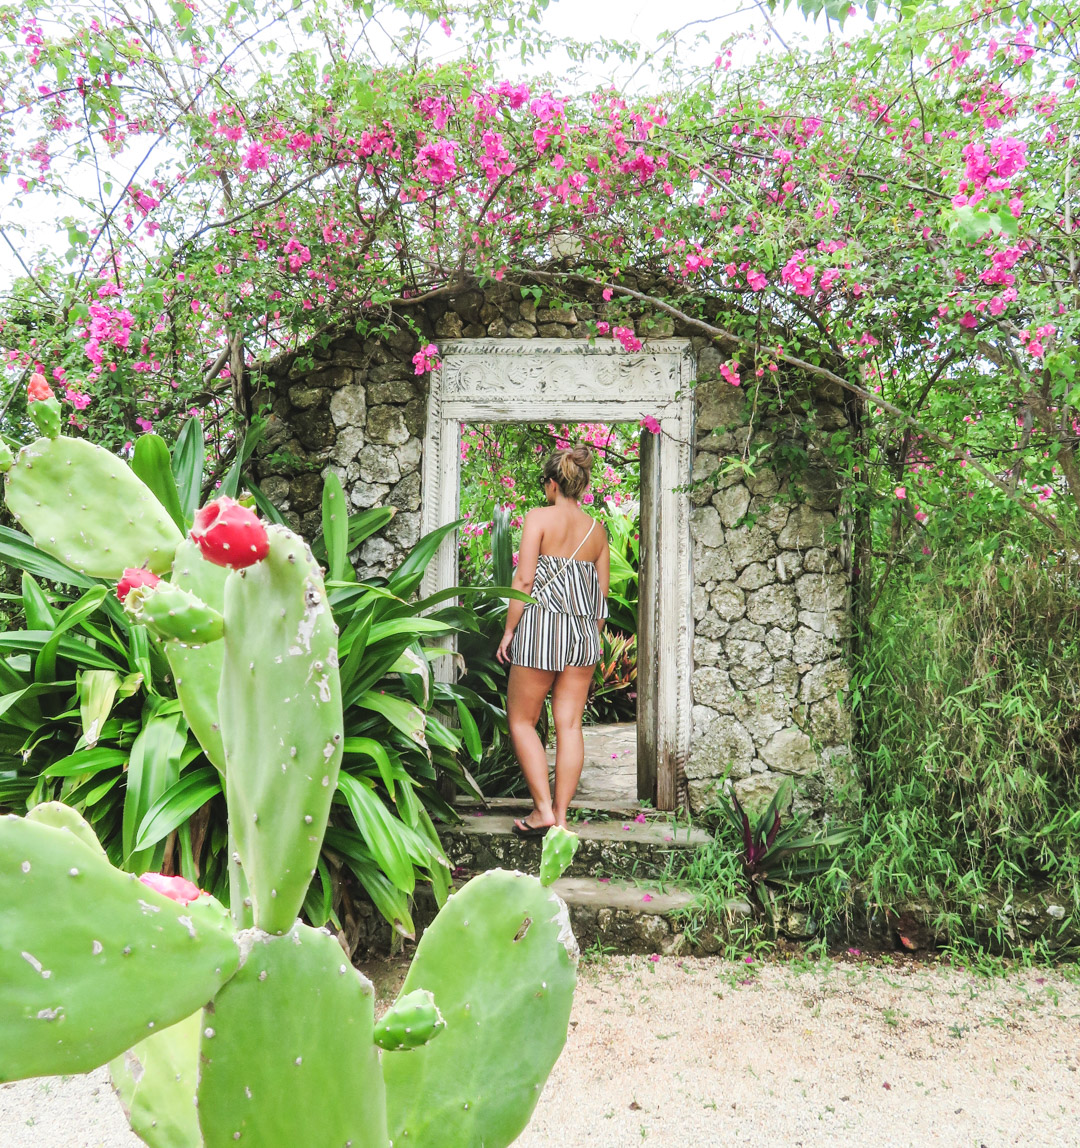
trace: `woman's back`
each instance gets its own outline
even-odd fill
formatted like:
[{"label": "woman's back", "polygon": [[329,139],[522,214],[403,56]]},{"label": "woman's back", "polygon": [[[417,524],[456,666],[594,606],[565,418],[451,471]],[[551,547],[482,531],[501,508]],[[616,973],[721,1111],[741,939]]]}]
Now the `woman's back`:
[{"label": "woman's back", "polygon": [[562,503],[532,511],[540,520],[541,536],[539,550],[540,554],[560,558],[574,557],[585,562],[595,563],[607,547],[606,531],[599,522],[572,503]]}]

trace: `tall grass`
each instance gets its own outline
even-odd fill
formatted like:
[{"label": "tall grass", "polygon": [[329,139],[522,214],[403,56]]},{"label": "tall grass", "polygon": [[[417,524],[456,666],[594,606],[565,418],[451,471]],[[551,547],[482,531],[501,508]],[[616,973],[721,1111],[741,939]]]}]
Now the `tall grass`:
[{"label": "tall grass", "polygon": [[861,825],[861,844],[849,860],[851,875],[868,883],[873,899],[886,905],[901,897],[924,896],[946,912],[964,913],[990,888],[1014,895],[1051,888],[1076,906],[1080,873],[1080,671],[1080,570],[1050,554],[939,555],[888,579],[865,626],[854,666],[853,697],[858,729],[859,780],[846,800],[846,818]]}]

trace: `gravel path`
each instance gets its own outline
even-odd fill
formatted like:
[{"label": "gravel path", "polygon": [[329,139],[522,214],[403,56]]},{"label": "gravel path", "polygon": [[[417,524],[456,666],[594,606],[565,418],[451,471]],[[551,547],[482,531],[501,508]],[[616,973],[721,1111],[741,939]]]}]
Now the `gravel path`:
[{"label": "gravel path", "polygon": [[[921,964],[886,966],[844,962],[805,967],[637,957],[611,959],[582,968],[570,1039],[518,1148],[621,1148],[648,1141],[669,1148],[799,1148],[1005,1148],[1078,1148],[1080,1144],[1080,985],[1054,972],[1027,972],[997,979]],[[7,1148],[138,1148],[101,1071],[83,1077],[31,1081],[0,1087],[0,1144]]]}]

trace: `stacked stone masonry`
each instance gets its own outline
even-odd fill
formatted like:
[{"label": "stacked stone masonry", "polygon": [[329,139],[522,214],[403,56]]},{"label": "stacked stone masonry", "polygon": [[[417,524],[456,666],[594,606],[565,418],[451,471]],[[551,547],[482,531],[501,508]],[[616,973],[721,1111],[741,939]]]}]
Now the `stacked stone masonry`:
[{"label": "stacked stone masonry", "polygon": [[[848,527],[840,517],[840,492],[831,471],[792,411],[774,417],[774,424],[748,426],[746,395],[718,376],[725,356],[705,339],[662,316],[646,316],[635,323],[639,337],[687,337],[697,356],[696,419],[691,516],[693,595],[692,744],[685,767],[686,797],[695,813],[711,804],[725,774],[743,801],[760,808],[787,776],[799,779],[800,800],[817,807],[848,777],[851,731],[846,650],[851,628]],[[387,340],[344,336],[302,358],[281,359],[268,368],[260,397],[270,409],[267,433],[258,450],[257,470],[262,488],[294,527],[312,537],[319,528],[323,475],[331,470],[341,479],[353,511],[384,504],[398,509],[385,531],[365,541],[353,557],[359,577],[386,575],[419,538],[427,377],[415,375],[411,358],[422,342],[472,339],[593,338],[592,321],[607,314],[598,291],[566,303],[538,304],[515,288],[499,286],[432,299],[409,313],[421,336],[402,328]],[[779,473],[766,464],[747,471],[724,465],[745,450],[802,433],[809,466],[796,476]],[[841,395],[801,383],[815,428],[824,435],[842,429],[849,422]]]}]

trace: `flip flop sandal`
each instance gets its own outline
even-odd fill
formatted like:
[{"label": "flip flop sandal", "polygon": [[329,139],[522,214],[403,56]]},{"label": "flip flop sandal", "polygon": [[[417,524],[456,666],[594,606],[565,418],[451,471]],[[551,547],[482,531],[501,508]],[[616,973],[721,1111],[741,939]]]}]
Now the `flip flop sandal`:
[{"label": "flip flop sandal", "polygon": [[523,820],[521,826],[515,822],[512,827],[512,831],[514,835],[520,838],[541,838],[545,836],[548,830],[553,827],[549,825],[541,826],[530,826]]}]

